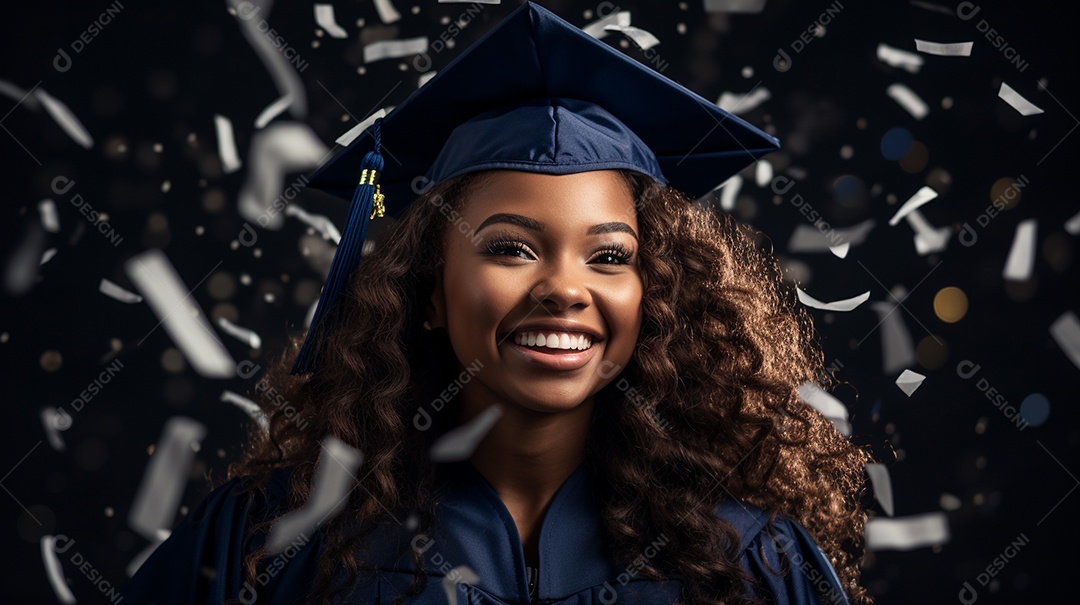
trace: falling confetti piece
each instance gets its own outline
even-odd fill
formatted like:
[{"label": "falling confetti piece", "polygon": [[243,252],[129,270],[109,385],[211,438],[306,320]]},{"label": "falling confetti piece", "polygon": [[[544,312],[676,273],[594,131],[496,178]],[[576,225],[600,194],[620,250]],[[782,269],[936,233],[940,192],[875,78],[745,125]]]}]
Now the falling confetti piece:
[{"label": "falling confetti piece", "polygon": [[706,12],[752,13],[759,13],[765,8],[766,0],[705,0],[705,4],[704,8]]},{"label": "falling confetti piece", "polygon": [[[916,354],[911,335],[903,321],[901,314],[895,313],[896,302],[874,302],[869,306],[879,317],[879,329],[881,336],[883,353],[882,357],[884,373],[891,374],[908,366],[916,361]],[[898,287],[892,293],[896,299],[902,301],[906,295],[906,291]]]},{"label": "falling confetti piece", "polygon": [[39,262],[39,266],[47,263],[57,254],[58,250],[55,248],[49,248],[42,253],[42,256]]},{"label": "falling confetti piece", "polygon": [[43,199],[38,204],[39,214],[42,226],[47,232],[54,233],[58,233],[60,229],[60,225],[55,202],[51,199]]},{"label": "falling confetti piece", "polygon": [[875,497],[881,505],[885,513],[891,517],[894,513],[893,497],[891,481],[889,471],[884,465],[877,463],[868,463],[864,466],[870,478],[873,491]]},{"label": "falling confetti piece", "polygon": [[717,103],[720,108],[733,114],[738,115],[744,114],[754,110],[760,105],[771,98],[771,92],[766,88],[762,86],[758,86],[749,93],[745,94],[732,93],[727,91],[723,92]]},{"label": "falling confetti piece", "polygon": [[502,409],[496,405],[492,405],[465,424],[450,430],[436,440],[431,449],[431,459],[436,462],[450,462],[464,460],[470,457],[482,440],[502,415]]},{"label": "falling confetti piece", "polygon": [[762,159],[757,161],[755,168],[755,182],[758,187],[765,187],[772,181],[774,172],[771,162]]},{"label": "falling confetti piece", "polygon": [[23,89],[6,80],[0,80],[0,93],[19,103],[25,102],[29,107],[36,110],[40,105],[37,99],[33,96],[31,96],[31,92]]},{"label": "falling confetti piece", "polygon": [[225,390],[220,397],[220,401],[232,403],[249,415],[254,420],[259,423],[263,430],[268,430],[269,426],[269,422],[265,413],[256,402],[231,391]]},{"label": "falling confetti piece", "polygon": [[93,146],[93,140],[90,134],[65,104],[48,93],[40,87],[33,90],[33,94],[39,99],[46,110],[67,134],[82,147],[89,149]]},{"label": "falling confetti piece", "polygon": [[817,300],[806,293],[800,288],[796,287],[796,291],[798,299],[804,305],[821,310],[847,312],[855,309],[869,298],[869,291],[851,298],[827,303]]},{"label": "falling confetti piece", "polygon": [[1071,217],[1064,225],[1065,231],[1071,235],[1076,235],[1080,234],[1080,212]]},{"label": "falling confetti piece", "polygon": [[339,145],[343,146],[347,146],[368,128],[373,124],[376,119],[387,115],[389,108],[384,108],[379,110],[338,137],[335,142]]},{"label": "falling confetti piece", "polygon": [[260,23],[265,23],[269,16],[269,2],[266,7],[259,5],[253,6],[253,10],[262,10],[261,19],[253,19],[254,13],[250,11],[246,14],[236,10],[237,21],[242,33],[267,69],[281,96],[290,99],[289,110],[294,118],[303,120],[307,115],[307,105],[305,91],[297,69],[285,55],[285,49],[278,40],[278,45],[260,29]]},{"label": "falling confetti piece", "polygon": [[232,124],[228,118],[217,114],[214,114],[214,122],[217,139],[219,156],[224,173],[229,174],[239,170],[242,164],[238,156]]},{"label": "falling confetti piece", "polygon": [[735,208],[735,203],[739,192],[743,183],[743,179],[740,175],[736,174],[719,186],[720,194],[720,206],[722,210],[729,212]]},{"label": "falling confetti piece", "polygon": [[846,258],[850,248],[850,243],[844,242],[846,243],[836,246],[830,246],[829,249],[834,255],[840,258]]},{"label": "falling confetti piece", "polygon": [[121,287],[108,279],[102,278],[99,284],[99,292],[116,300],[129,304],[134,304],[142,302],[143,298],[139,295],[129,291]]},{"label": "falling confetti piece", "polygon": [[137,492],[128,518],[130,526],[147,539],[155,539],[161,531],[167,531],[172,527],[177,508],[188,480],[190,469],[195,456],[197,445],[206,435],[206,426],[192,419],[175,415],[167,420],[161,436],[156,445]]},{"label": "falling confetti piece", "polygon": [[927,54],[942,56],[970,56],[972,48],[974,43],[970,41],[966,42],[948,43],[940,43],[915,39],[916,49]]},{"label": "falling confetti piece", "polygon": [[310,214],[301,208],[295,205],[288,206],[285,212],[286,216],[293,216],[311,227],[321,234],[324,238],[336,244],[340,244],[341,236],[339,231],[330,219],[324,215]]},{"label": "falling confetti piece", "polygon": [[595,38],[603,38],[611,31],[605,30],[607,26],[613,24],[621,26],[629,26],[631,23],[631,16],[629,11],[621,11],[609,14],[600,19],[581,28],[583,32]]},{"label": "falling confetti piece", "polygon": [[41,409],[40,415],[47,439],[51,447],[57,451],[66,451],[66,446],[59,432],[71,427],[72,422],[70,415],[65,411],[59,408],[50,408],[46,407]]},{"label": "falling confetti piece", "polygon": [[811,225],[801,224],[797,225],[788,243],[787,247],[789,252],[824,252],[838,246],[846,244],[857,246],[863,243],[876,224],[872,218],[847,228],[834,228],[824,233],[819,229]]},{"label": "falling confetti piece", "polygon": [[1037,220],[1032,218],[1022,221],[1017,225],[1014,236],[1003,271],[1003,276],[1005,280],[1022,282],[1030,279],[1033,273],[1036,243]]},{"label": "falling confetti piece", "polygon": [[901,206],[888,223],[890,226],[894,226],[912,211],[916,209],[938,197],[938,192],[927,186],[923,186],[910,198]]},{"label": "falling confetti piece", "polygon": [[998,93],[999,98],[1005,101],[1023,116],[1029,116],[1043,113],[1044,111],[1023,97],[1016,91],[1004,82],[1002,82]]},{"label": "falling confetti piece", "polygon": [[348,496],[355,481],[355,473],[362,463],[363,457],[362,453],[333,436],[327,436],[323,441],[312,492],[304,506],[299,510],[286,514],[275,522],[266,543],[266,547],[273,553],[279,552],[298,539],[306,541],[310,539],[308,534],[344,508]]},{"label": "falling confetti piece", "polygon": [[903,217],[915,231],[914,241],[917,254],[925,255],[941,251],[945,249],[952,234],[952,229],[948,227],[934,228],[918,209],[912,209]]},{"label": "falling confetti piece", "polygon": [[947,511],[951,511],[959,509],[962,505],[962,501],[954,495],[948,493],[944,493],[940,496],[939,503],[941,508]]},{"label": "falling confetti piece", "polygon": [[405,57],[421,53],[426,53],[428,49],[428,38],[423,36],[405,39],[379,41],[365,45],[363,51],[363,60],[365,64],[385,59]]},{"label": "falling confetti piece", "polygon": [[397,22],[401,17],[400,13],[395,9],[390,0],[376,0],[374,2],[376,11],[381,21],[385,24]]},{"label": "falling confetti piece", "polygon": [[448,600],[448,605],[458,605],[457,592],[457,586],[462,583],[472,585],[479,583],[479,576],[469,567],[464,565],[460,565],[449,570],[440,582]]},{"label": "falling confetti piece", "polygon": [[215,378],[232,378],[235,374],[235,363],[206,320],[201,310],[191,297],[188,290],[165,255],[159,250],[153,249],[130,258],[125,265],[129,278],[142,293],[149,305],[174,341],[196,371],[203,376]]},{"label": "falling confetti piece", "polygon": [[865,524],[865,546],[870,550],[899,550],[904,551],[926,546],[933,546],[948,543],[950,536],[947,519],[943,511],[898,518],[872,518]]},{"label": "falling confetti piece", "polygon": [[261,339],[258,334],[251,330],[237,325],[223,317],[219,317],[218,322],[218,326],[225,332],[243,342],[253,349],[257,349],[261,348]]},{"label": "falling confetti piece", "polygon": [[807,381],[798,388],[799,399],[816,410],[833,423],[841,434],[846,437],[851,435],[851,427],[848,421],[848,410],[841,401],[825,391],[815,384]]},{"label": "falling confetti piece", "polygon": [[911,73],[918,73],[924,62],[923,58],[917,54],[913,53],[889,46],[880,42],[877,48],[877,58],[883,62],[893,67],[897,67],[905,70]]},{"label": "falling confetti piece", "polygon": [[293,100],[287,95],[279,98],[262,110],[255,120],[254,125],[257,130],[263,128],[288,108]]},{"label": "falling confetti piece", "polygon": [[343,39],[348,37],[346,30],[336,23],[334,8],[333,4],[324,4],[316,3],[314,6],[314,15],[316,23],[329,34],[333,38]]},{"label": "falling confetti piece", "polygon": [[905,369],[896,380],[896,385],[909,397],[921,386],[925,378],[924,375]]},{"label": "falling confetti piece", "polygon": [[920,120],[928,114],[929,110],[928,105],[913,91],[905,85],[900,83],[895,83],[888,86],[886,91],[888,96],[898,103],[916,119]]},{"label": "falling confetti piece", "polygon": [[[249,169],[246,181],[239,194],[238,209],[244,219],[271,230],[278,230],[284,225],[281,209],[287,202],[282,197],[286,175],[293,172],[311,170],[327,157],[328,149],[307,125],[294,122],[277,122],[256,133],[253,138],[249,154]],[[308,181],[302,180],[290,187],[293,192]]]},{"label": "falling confetti piece", "polygon": [[1067,311],[1057,318],[1050,326],[1050,333],[1059,346],[1076,367],[1080,368],[1080,319],[1071,311]]},{"label": "falling confetti piece", "polygon": [[628,25],[621,25],[617,24],[610,24],[605,26],[605,31],[619,31],[628,37],[637,45],[644,50],[654,47],[660,43],[659,39],[655,37],[652,33],[642,29]]},{"label": "falling confetti piece", "polygon": [[56,537],[52,535],[42,535],[40,542],[42,558],[44,563],[49,581],[58,600],[66,605],[77,603],[76,599],[66,582],[61,564],[55,550]]}]

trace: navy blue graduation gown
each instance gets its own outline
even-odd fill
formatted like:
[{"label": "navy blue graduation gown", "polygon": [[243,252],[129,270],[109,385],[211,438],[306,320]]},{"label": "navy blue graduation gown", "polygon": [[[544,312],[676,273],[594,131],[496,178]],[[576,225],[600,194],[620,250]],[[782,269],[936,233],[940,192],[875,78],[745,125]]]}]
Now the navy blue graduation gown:
[{"label": "navy blue graduation gown", "polygon": [[[456,583],[457,601],[460,605],[556,604],[595,605],[617,602],[621,605],[674,603],[681,587],[679,579],[656,583],[612,562],[605,551],[602,521],[590,492],[585,465],[580,465],[557,491],[541,525],[538,569],[527,568],[514,520],[490,484],[469,462],[442,465],[449,480],[437,509],[439,521],[433,534],[416,540],[401,527],[378,529],[362,553],[365,560],[376,561],[377,573],[363,576],[346,600],[350,603],[386,604],[411,583],[415,566],[410,552],[395,558],[400,540],[410,541],[424,552],[424,565],[429,577],[426,591],[407,602],[422,605],[445,605],[449,602],[441,581],[452,568],[466,564],[480,579],[474,584]],[[256,583],[245,583],[241,571],[244,529],[251,520],[271,519],[283,513],[288,491],[288,472],[278,470],[266,487],[267,497],[241,491],[241,479],[232,479],[212,491],[185,517],[128,582],[122,593],[125,603],[221,604],[226,598],[239,598],[243,603],[301,604],[316,575],[323,534],[317,531],[260,564]],[[845,605],[849,602],[831,565],[806,530],[793,521],[779,516],[772,524],[774,539],[764,532],[769,515],[758,507],[730,499],[716,511],[740,532],[741,564],[778,603]],[[786,554],[785,574],[779,575],[781,550]],[[536,602],[530,596],[530,580],[534,581]],[[262,544],[257,538],[249,547]]]}]

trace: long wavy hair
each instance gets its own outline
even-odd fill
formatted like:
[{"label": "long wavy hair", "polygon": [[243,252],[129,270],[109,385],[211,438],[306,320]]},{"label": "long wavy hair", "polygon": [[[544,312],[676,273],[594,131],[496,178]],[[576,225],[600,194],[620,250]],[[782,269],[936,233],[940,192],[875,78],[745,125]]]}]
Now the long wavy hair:
[{"label": "long wavy hair", "polygon": [[[851,602],[873,602],[859,579],[866,489],[864,466],[872,457],[840,434],[829,421],[798,398],[798,386],[807,381],[831,387],[811,319],[782,280],[777,259],[754,242],[755,233],[726,214],[698,205],[681,193],[634,171],[620,171],[633,195],[640,229],[639,265],[643,284],[643,321],[636,351],[620,375],[597,394],[585,463],[598,480],[595,487],[612,558],[652,580],[682,578],[681,602],[691,605],[761,602],[741,595],[748,576],[739,564],[738,533],[714,512],[724,499],[735,496],[804,526],[831,561]],[[310,603],[324,603],[348,588],[369,565],[355,554],[366,536],[392,516],[418,520],[421,530],[437,521],[435,467],[427,452],[433,440],[457,420],[453,401],[434,415],[432,428],[421,432],[413,426],[418,409],[435,400],[461,370],[444,330],[423,330],[423,310],[443,263],[442,239],[484,171],[449,180],[424,193],[385,231],[354,272],[347,294],[329,315],[331,327],[319,334],[321,368],[312,375],[292,376],[288,370],[303,338],[295,337],[267,371],[255,394],[269,419],[268,432],[253,426],[243,457],[229,467],[229,477],[249,477],[253,489],[261,489],[277,469],[290,467],[290,507],[301,508],[311,491],[323,435],[333,435],[364,453],[365,492],[354,493],[343,511],[325,524],[319,574],[308,595]],[[418,569],[413,583],[394,602],[399,603],[424,588],[423,553],[413,551]],[[258,548],[243,559],[245,578],[251,582],[268,552]],[[642,564],[641,553],[661,534],[672,542]],[[272,519],[249,524],[248,537],[267,531]],[[616,385],[622,381],[635,389],[632,402]]]}]

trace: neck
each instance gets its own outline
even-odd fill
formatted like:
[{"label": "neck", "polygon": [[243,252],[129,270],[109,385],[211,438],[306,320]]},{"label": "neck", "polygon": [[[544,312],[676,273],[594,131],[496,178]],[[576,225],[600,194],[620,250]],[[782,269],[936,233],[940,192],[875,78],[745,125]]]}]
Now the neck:
[{"label": "neck", "polygon": [[[592,397],[573,409],[556,413],[537,412],[512,403],[500,404],[503,414],[475,450],[469,460],[491,485],[504,501],[511,500],[529,509],[542,509],[564,482],[583,461],[593,404]],[[467,422],[493,403],[467,399],[462,397],[459,422]]]}]

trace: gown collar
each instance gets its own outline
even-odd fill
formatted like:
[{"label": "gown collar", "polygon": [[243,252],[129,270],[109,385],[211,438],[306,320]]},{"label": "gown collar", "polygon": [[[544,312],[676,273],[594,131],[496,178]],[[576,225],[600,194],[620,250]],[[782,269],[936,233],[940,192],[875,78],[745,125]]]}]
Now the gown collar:
[{"label": "gown collar", "polygon": [[[435,555],[443,559],[444,572],[459,565],[469,565],[480,579],[475,586],[504,600],[526,603],[530,602],[523,546],[514,519],[492,486],[468,460],[444,465],[447,480],[443,497],[438,505],[440,522],[435,531]],[[606,549],[606,541],[597,505],[589,484],[590,475],[583,461],[557,490],[541,522],[539,537],[538,595],[542,599],[559,598],[602,584],[616,573]],[[430,563],[433,556],[429,550],[427,558]]]}]

